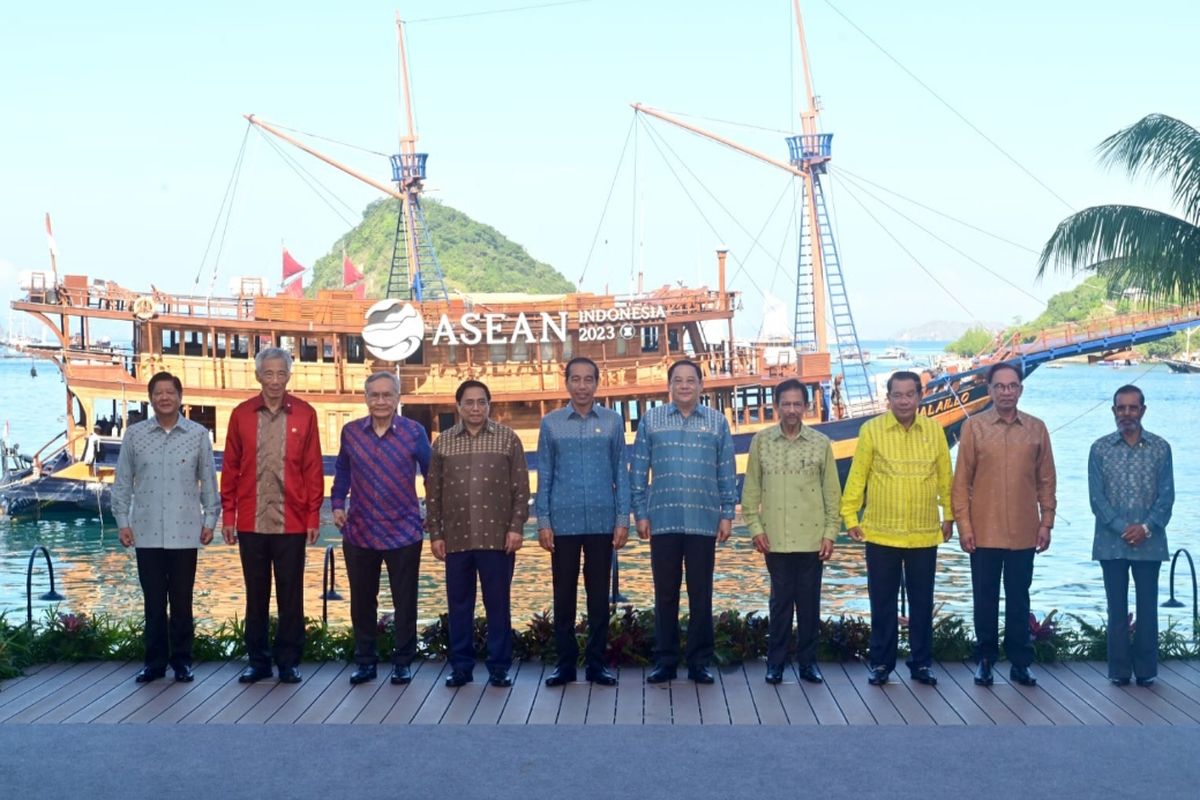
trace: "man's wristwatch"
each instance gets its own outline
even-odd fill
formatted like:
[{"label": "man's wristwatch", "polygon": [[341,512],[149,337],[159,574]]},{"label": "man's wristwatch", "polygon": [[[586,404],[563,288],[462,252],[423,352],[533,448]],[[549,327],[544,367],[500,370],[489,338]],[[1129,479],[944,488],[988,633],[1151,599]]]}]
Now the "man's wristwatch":
[{"label": "man's wristwatch", "polygon": [[1151,530],[1146,523],[1140,523],[1141,526],[1144,532],[1145,538],[1150,538],[1152,534]]}]

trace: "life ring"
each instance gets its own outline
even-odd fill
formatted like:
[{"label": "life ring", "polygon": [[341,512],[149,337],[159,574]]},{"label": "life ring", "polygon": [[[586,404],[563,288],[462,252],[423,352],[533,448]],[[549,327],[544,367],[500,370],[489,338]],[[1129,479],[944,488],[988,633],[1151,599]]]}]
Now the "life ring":
[{"label": "life ring", "polygon": [[131,305],[131,310],[134,317],[139,320],[146,321],[153,318],[156,314],[155,302],[152,297],[144,295],[136,298]]}]

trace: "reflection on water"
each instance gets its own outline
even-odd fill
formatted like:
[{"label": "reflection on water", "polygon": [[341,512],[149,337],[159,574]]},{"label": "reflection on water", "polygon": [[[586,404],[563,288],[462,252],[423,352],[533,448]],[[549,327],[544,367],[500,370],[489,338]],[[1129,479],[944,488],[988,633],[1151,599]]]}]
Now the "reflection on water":
[{"label": "reflection on water", "polygon": [[[1174,448],[1177,498],[1169,535],[1172,548],[1186,547],[1199,555],[1195,524],[1200,515],[1200,428],[1192,420],[1200,375],[1172,375],[1163,367],[1116,370],[1069,364],[1062,370],[1038,370],[1027,382],[1022,408],[1043,418],[1051,431],[1059,476],[1059,512],[1051,551],[1038,557],[1033,586],[1033,609],[1039,618],[1052,609],[1075,613],[1094,623],[1105,611],[1100,567],[1090,560],[1093,522],[1087,499],[1086,458],[1091,441],[1112,429],[1111,393],[1119,384],[1134,381],[1147,392],[1146,427],[1168,438]],[[0,521],[0,610],[10,609],[10,617],[24,614],[26,562],[31,548],[40,543],[51,549],[66,609],[129,615],[141,613],[141,597],[133,552],[122,549],[111,524],[102,529],[97,519],[71,520],[58,518],[16,523]],[[754,552],[745,528],[737,527],[733,540],[717,549],[714,608],[765,611],[768,582],[761,556]],[[197,570],[196,615],[205,622],[229,620],[242,614],[244,598],[236,548],[214,543],[201,554]],[[28,380],[28,372],[0,363],[0,400],[22,442],[40,441],[27,435],[39,423],[48,440],[57,423],[41,409],[58,407],[62,389],[58,380]],[[823,614],[868,614],[863,548],[842,537],[824,577]],[[535,530],[528,526],[525,547],[519,552],[513,590],[514,616],[518,624],[551,605],[549,556],[536,545]],[[935,597],[948,613],[971,615],[969,563],[954,540],[940,549]],[[647,545],[633,538],[620,555],[621,591],[638,607],[651,607],[653,596]],[[445,609],[441,566],[425,551],[418,613],[429,622]],[[306,572],[306,614],[319,618],[323,548],[341,540],[327,519],[320,547],[310,548]],[[1187,607],[1160,611],[1162,623],[1190,618],[1190,583],[1185,564],[1176,586]],[[329,602],[330,622],[349,625],[349,602]],[[340,591],[349,596],[339,545],[336,574]],[[46,581],[40,561],[36,566],[35,593],[45,591]],[[1167,569],[1164,565],[1160,602],[1167,596]]]}]

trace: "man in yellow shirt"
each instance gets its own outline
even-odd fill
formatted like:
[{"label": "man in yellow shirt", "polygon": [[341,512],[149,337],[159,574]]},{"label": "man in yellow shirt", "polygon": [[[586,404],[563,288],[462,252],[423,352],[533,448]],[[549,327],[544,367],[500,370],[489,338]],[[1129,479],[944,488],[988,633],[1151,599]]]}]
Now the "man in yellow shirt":
[{"label": "man in yellow shirt", "polygon": [[938,682],[932,671],[932,629],[933,589],[938,545],[952,537],[953,525],[950,496],[952,479],[949,448],[941,425],[916,413],[923,390],[919,375],[901,370],[887,379],[888,412],[865,423],[860,430],[856,450],[843,495],[841,511],[850,538],[866,542],[866,558],[871,609],[871,635],[869,649],[869,684],[885,685],[896,665],[898,634],[897,604],[900,581],[903,574],[909,606],[910,675],[915,681],[932,686]]}]

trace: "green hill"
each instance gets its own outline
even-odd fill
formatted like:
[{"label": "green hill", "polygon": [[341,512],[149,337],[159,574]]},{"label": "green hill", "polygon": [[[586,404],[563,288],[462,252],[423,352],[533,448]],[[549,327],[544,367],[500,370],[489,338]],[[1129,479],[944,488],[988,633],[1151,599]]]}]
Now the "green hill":
[{"label": "green hill", "polygon": [[[422,204],[433,242],[448,288],[468,292],[505,292],[560,293],[572,291],[573,285],[551,266],[533,259],[522,246],[508,239],[492,227],[478,222],[459,211],[436,201],[424,200]],[[383,199],[368,205],[360,224],[336,241],[329,252],[313,264],[313,281],[308,290],[310,294],[321,288],[339,288],[342,284],[342,256],[343,248],[357,267],[366,274],[367,297],[382,297],[385,292],[391,262],[399,200]]]}]

